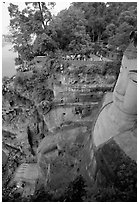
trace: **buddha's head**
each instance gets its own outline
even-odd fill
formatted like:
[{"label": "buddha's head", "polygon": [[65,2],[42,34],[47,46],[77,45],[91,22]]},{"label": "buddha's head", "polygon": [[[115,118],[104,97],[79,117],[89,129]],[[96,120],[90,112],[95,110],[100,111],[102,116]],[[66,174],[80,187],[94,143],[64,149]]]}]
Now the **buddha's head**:
[{"label": "buddha's head", "polygon": [[136,102],[137,92],[137,42],[135,33],[131,33],[130,42],[129,46],[127,48],[124,53],[121,64],[120,72],[114,91],[114,101],[117,105],[121,109],[126,112],[130,114],[135,114],[135,109],[132,109]]}]

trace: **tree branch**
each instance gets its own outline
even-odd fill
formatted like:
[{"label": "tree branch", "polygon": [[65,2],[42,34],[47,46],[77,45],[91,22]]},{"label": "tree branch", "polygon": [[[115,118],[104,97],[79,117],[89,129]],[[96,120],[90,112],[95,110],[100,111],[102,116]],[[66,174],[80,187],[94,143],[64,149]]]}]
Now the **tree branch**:
[{"label": "tree branch", "polygon": [[42,24],[44,29],[46,29],[46,27],[44,21],[43,12],[41,6],[41,2],[38,2],[39,7],[42,19]]}]

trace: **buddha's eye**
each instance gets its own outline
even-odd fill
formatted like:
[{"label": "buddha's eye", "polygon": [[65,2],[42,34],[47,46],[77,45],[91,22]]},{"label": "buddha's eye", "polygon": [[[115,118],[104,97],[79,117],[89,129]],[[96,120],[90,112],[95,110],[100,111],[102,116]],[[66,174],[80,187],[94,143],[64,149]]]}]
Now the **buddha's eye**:
[{"label": "buddha's eye", "polygon": [[137,70],[129,70],[130,73],[137,73]]},{"label": "buddha's eye", "polygon": [[121,66],[121,72],[123,69],[127,69],[127,66],[124,66],[122,63]]}]

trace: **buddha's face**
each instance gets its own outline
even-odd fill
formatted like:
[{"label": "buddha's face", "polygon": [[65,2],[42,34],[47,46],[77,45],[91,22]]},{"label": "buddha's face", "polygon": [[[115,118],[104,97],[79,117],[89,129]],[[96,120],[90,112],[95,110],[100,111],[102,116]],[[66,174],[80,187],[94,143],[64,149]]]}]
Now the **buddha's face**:
[{"label": "buddha's face", "polygon": [[124,54],[121,64],[120,72],[117,82],[114,92],[115,91],[122,96],[124,96],[126,92],[127,87],[129,82],[129,79],[134,80],[136,80],[137,64],[137,59],[128,59]]},{"label": "buddha's face", "polygon": [[137,59],[135,58],[128,58],[125,54],[122,59],[121,65],[120,72],[114,91],[114,101],[120,108],[122,110],[130,114],[135,114],[136,112],[135,108],[137,103]]}]

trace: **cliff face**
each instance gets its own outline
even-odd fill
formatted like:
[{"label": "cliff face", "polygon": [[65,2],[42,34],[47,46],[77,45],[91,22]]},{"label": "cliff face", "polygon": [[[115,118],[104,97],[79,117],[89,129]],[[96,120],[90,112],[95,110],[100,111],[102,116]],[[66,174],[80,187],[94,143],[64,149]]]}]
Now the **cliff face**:
[{"label": "cliff face", "polygon": [[[95,146],[93,150],[90,142],[92,127],[96,120],[101,105],[101,101],[105,91],[111,90],[114,84],[115,75],[108,75],[104,76],[100,74],[96,74],[96,80],[93,71],[90,79],[90,69],[87,69],[87,73],[81,76],[82,70],[70,73],[66,71],[60,74],[54,73],[53,77],[48,75],[47,69],[42,68],[42,70],[35,70],[20,73],[16,76],[15,80],[10,82],[8,87],[3,85],[3,148],[8,156],[8,161],[7,165],[9,171],[7,179],[4,180],[3,189],[3,197],[5,201],[90,201],[99,200],[99,194],[97,194],[99,190],[98,185],[108,184],[110,179],[105,179],[105,172],[107,172],[107,166],[104,166],[103,175],[102,172],[101,165],[97,165],[101,158],[98,153],[96,156]],[[122,195],[121,191],[116,185],[116,190]],[[73,83],[73,79],[77,79],[77,83]],[[93,160],[93,154],[98,158]],[[110,182],[109,190],[113,188]],[[92,79],[95,80],[92,84]],[[119,153],[122,150],[118,149]],[[104,196],[102,192],[102,197]]]}]

